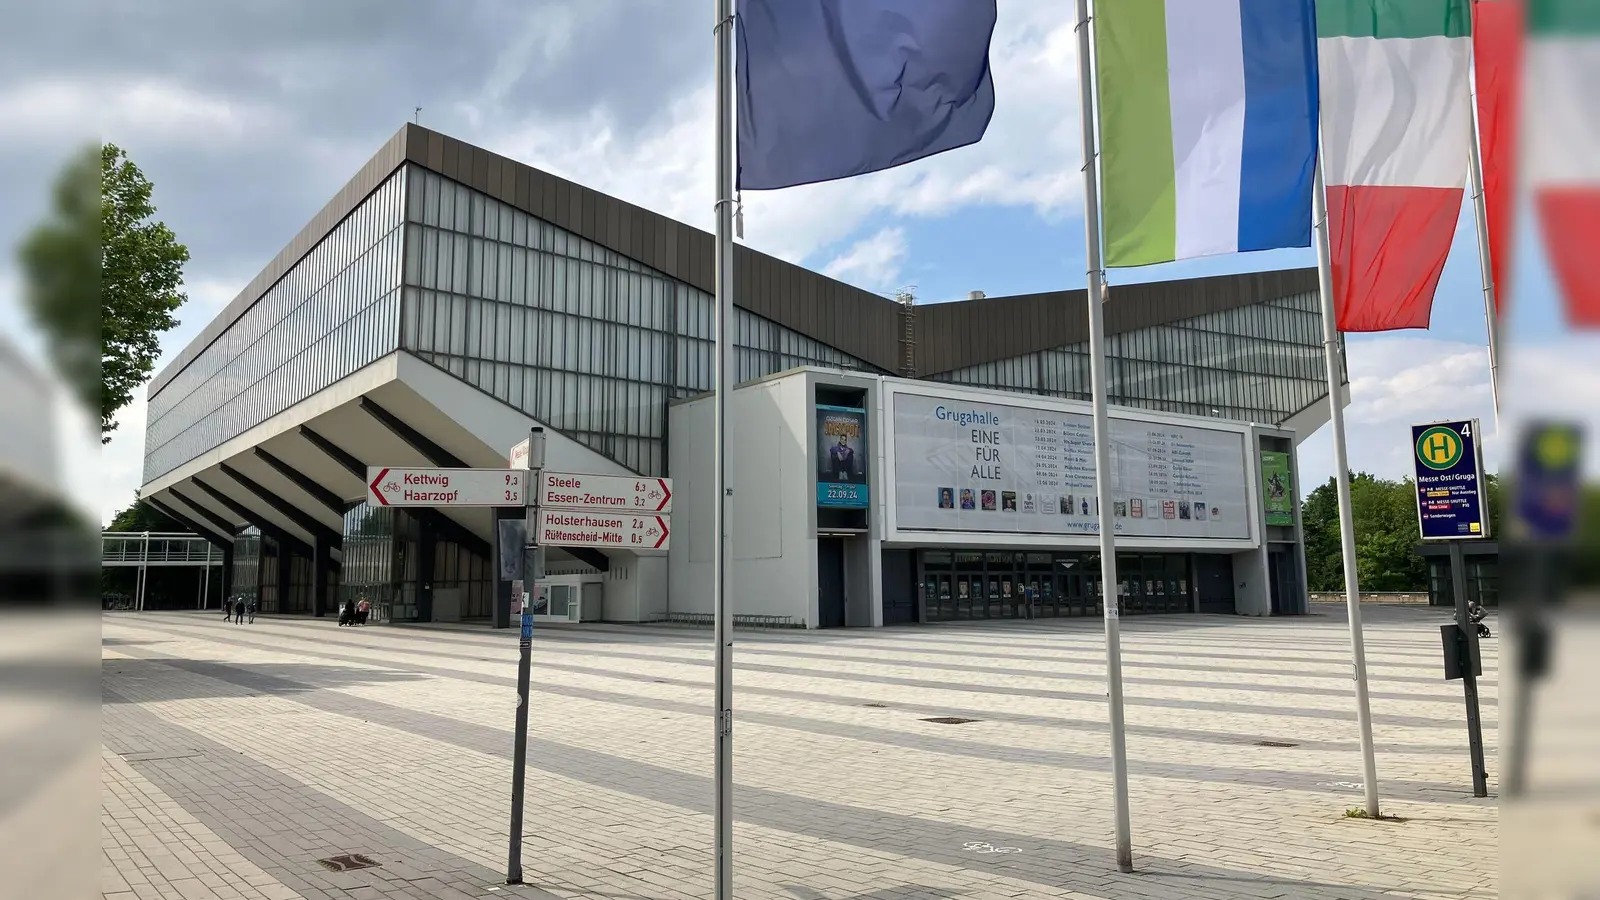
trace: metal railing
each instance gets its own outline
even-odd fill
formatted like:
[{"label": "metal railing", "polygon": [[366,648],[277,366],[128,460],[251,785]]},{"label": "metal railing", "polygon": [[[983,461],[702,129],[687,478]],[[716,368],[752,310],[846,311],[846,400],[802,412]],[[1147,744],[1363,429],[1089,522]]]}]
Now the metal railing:
[{"label": "metal railing", "polygon": [[139,533],[102,532],[102,566],[199,566],[222,565],[222,554],[206,539],[192,534],[143,532]]},{"label": "metal railing", "polygon": [[138,569],[133,597],[102,598],[103,608],[141,610],[145,608],[149,568],[154,567],[191,567],[199,569],[203,578],[196,607],[203,608],[209,591],[211,567],[223,565],[223,555],[206,539],[189,533],[119,532],[102,532],[102,567],[129,567]]}]

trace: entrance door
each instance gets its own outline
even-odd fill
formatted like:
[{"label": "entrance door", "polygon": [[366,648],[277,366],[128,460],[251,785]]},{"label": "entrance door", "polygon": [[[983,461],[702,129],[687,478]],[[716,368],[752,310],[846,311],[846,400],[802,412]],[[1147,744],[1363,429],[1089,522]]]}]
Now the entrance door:
[{"label": "entrance door", "polygon": [[1195,577],[1198,589],[1199,609],[1200,613],[1221,614],[1233,614],[1235,610],[1234,586],[1232,580],[1232,563],[1229,557],[1218,554],[1202,554],[1195,557]]},{"label": "entrance door", "polygon": [[841,538],[818,538],[818,550],[819,628],[844,627],[846,606],[844,560],[844,544]]},{"label": "entrance door", "polygon": [[1295,615],[1301,612],[1298,572],[1294,557],[1289,550],[1273,548],[1269,552],[1269,564],[1271,607],[1271,615]]}]

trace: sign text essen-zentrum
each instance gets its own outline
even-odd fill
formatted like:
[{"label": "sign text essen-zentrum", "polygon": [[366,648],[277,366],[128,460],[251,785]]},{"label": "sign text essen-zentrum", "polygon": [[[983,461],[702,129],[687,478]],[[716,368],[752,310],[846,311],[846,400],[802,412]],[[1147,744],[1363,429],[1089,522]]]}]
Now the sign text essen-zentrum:
[{"label": "sign text essen-zentrum", "polygon": [[661,478],[568,473],[545,471],[540,474],[538,506],[586,510],[607,510],[622,512],[665,514],[671,512],[672,494],[670,480]]},{"label": "sign text essen-zentrum", "polygon": [[526,469],[416,468],[369,467],[367,473],[368,501],[374,505],[402,507],[421,506],[487,507],[520,506],[525,504]]}]

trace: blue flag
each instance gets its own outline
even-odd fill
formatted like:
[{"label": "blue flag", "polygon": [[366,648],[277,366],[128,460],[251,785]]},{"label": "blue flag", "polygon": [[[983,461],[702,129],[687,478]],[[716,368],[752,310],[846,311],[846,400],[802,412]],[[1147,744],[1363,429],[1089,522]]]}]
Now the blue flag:
[{"label": "blue flag", "polygon": [[995,96],[987,55],[997,15],[995,0],[737,0],[737,70],[738,188],[750,190],[772,189],[837,179],[884,169],[980,141],[994,112]]}]

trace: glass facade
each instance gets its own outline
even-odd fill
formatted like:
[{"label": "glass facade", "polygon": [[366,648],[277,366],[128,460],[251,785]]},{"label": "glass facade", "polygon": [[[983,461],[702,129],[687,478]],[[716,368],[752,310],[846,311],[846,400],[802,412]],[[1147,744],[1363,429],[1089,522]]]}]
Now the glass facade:
[{"label": "glass facade", "polygon": [[402,229],[407,173],[402,169],[376,190],[248,310],[149,400],[144,477],[146,483],[214,448],[396,349],[397,341]]},{"label": "glass facade", "polygon": [[[417,169],[410,176],[401,346],[642,475],[664,475],[667,401],[713,389],[713,296],[431,172]],[[862,361],[742,309],[735,309],[735,378],[742,382],[805,364],[876,371]]]},{"label": "glass facade", "polygon": [[[1319,304],[1316,294],[1300,294],[1107,337],[1110,403],[1168,412],[1278,424],[1327,395]],[[930,380],[1084,400],[1091,398],[1088,343],[1080,343],[928,376]]]},{"label": "glass facade", "polygon": [[344,514],[343,559],[335,603],[341,607],[346,601],[367,599],[372,603],[379,621],[433,620],[432,599],[441,590],[458,592],[460,619],[483,619],[492,616],[494,585],[490,561],[467,547],[435,532],[424,522],[405,511],[371,506],[363,502],[352,507]]},{"label": "glass facade", "polygon": [[[1079,617],[1103,615],[1099,554],[1094,552],[1033,552],[958,550],[925,550],[917,552],[925,621],[977,619]],[[1118,554],[1119,593],[1123,615],[1193,612],[1191,553]]]},{"label": "glass facade", "polygon": [[[1474,601],[1487,608],[1497,608],[1500,578],[1498,555],[1465,556],[1465,582],[1469,602]],[[1449,556],[1434,556],[1427,559],[1429,578],[1429,604],[1433,606],[1455,607],[1455,592]]]},{"label": "glass facade", "polygon": [[235,536],[234,544],[232,590],[235,595],[259,601],[261,584],[262,536],[258,529],[252,526],[244,529]]}]

